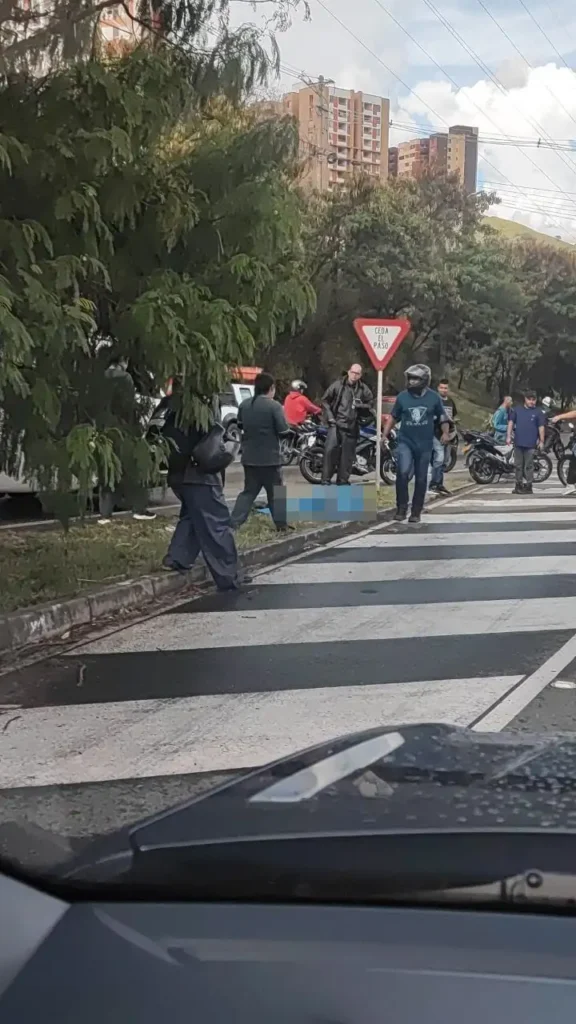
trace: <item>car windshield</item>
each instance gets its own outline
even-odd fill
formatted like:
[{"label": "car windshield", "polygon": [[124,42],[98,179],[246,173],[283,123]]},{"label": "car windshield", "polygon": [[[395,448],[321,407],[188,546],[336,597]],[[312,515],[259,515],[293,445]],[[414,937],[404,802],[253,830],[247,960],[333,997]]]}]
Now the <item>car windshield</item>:
[{"label": "car windshield", "polygon": [[[0,7],[0,864],[20,876],[108,884],[183,885],[193,863],[212,897],[273,894],[336,893],[345,877],[349,899],[406,890],[494,883],[535,866],[545,873],[570,873],[576,815],[576,266],[569,113],[563,106],[574,71],[543,60],[517,75],[511,48],[498,50],[499,71],[442,57],[441,38],[423,46],[431,25],[449,41],[444,16],[397,10],[391,38],[388,11],[321,0],[140,0],[134,3],[20,0]],[[465,43],[488,28],[459,23]],[[540,840],[572,839],[555,852]]]}]

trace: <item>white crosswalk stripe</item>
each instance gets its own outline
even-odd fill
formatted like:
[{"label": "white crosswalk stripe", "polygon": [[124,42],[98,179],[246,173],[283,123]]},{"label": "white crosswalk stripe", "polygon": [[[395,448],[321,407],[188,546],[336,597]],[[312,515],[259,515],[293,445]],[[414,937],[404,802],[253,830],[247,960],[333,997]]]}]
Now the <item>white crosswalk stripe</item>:
[{"label": "white crosswalk stripe", "polygon": [[526,679],[529,701],[539,692],[538,666],[558,659],[576,628],[576,504],[565,503],[548,488],[544,497],[535,494],[532,507],[490,488],[430,511],[418,528],[381,526],[258,575],[246,596],[207,595],[151,620],[132,625],[70,650],[58,663],[55,679],[36,688],[15,684],[18,720],[2,735],[0,788],[47,787],[226,771],[255,766],[350,730],[421,721],[440,721],[472,726],[486,716],[500,728],[506,723],[506,707],[521,708]]}]

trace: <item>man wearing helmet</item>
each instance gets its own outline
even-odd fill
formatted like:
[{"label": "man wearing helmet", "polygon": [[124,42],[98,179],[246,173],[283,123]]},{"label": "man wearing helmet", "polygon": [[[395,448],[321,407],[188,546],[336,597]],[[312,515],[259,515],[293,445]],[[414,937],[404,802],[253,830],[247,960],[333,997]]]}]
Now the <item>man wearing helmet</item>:
[{"label": "man wearing helmet", "polygon": [[414,364],[405,371],[406,389],[399,393],[389,418],[384,427],[384,438],[386,438],[396,423],[400,424],[396,454],[397,477],[396,482],[397,507],[394,519],[403,522],[407,516],[409,496],[408,485],[410,478],[414,474],[414,490],[409,523],[419,523],[426,493],[428,469],[431,458],[436,424],[441,426],[441,443],[448,444],[450,422],[439,394],[429,388],[431,376],[430,368],[424,364]]},{"label": "man wearing helmet", "polygon": [[314,404],[305,394],[307,387],[306,383],[302,380],[297,379],[292,381],[290,387],[291,390],[284,400],[284,411],[286,419],[289,425],[295,427],[300,426],[310,415],[319,415],[322,411],[320,407]]}]

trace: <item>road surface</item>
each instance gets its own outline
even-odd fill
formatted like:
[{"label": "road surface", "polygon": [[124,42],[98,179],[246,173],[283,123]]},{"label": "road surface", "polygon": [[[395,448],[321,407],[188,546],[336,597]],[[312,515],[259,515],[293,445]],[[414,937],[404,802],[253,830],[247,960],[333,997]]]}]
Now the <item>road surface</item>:
[{"label": "road surface", "polygon": [[0,678],[0,824],[26,821],[71,838],[101,833],[184,798],[221,778],[346,731],[393,723],[446,721],[485,730],[574,730],[576,716],[576,501],[561,498],[561,487],[553,483],[536,487],[534,497],[510,495],[510,486],[483,488],[432,507],[420,526],[380,526],[257,576],[246,595],[206,595],[175,609]]},{"label": "road surface", "polygon": [[[0,499],[0,531],[7,530],[49,529],[57,526],[52,516],[44,514],[38,500],[32,495],[21,495],[11,499]],[[172,491],[168,489],[155,488],[151,493],[150,507],[160,514],[173,515],[179,504]],[[233,507],[236,498],[243,485],[243,472],[241,464],[237,461],[226,472],[225,496],[229,506]],[[446,484],[450,488],[450,480],[461,482],[470,478],[461,457],[455,468],[446,478]],[[303,482],[298,466],[294,465],[283,470],[286,483]],[[352,477],[353,482],[366,483],[373,480],[373,473],[363,478]],[[260,496],[264,499],[264,491]]]}]

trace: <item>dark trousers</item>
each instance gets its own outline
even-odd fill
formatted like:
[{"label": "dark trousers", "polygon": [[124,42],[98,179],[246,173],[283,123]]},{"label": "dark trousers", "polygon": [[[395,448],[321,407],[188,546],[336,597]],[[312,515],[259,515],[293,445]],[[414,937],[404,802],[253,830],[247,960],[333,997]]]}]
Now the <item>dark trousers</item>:
[{"label": "dark trousers", "polygon": [[218,588],[223,590],[234,589],[238,584],[238,559],[235,541],[230,522],[230,514],[220,486],[191,483],[177,483],[171,481],[172,489],[182,504],[179,519],[166,556],[167,561],[178,567],[190,568],[201,552]]},{"label": "dark trousers", "polygon": [[323,462],[322,483],[329,484],[335,471],[337,472],[336,484],[348,484],[354,462],[357,440],[357,432],[344,430],[340,427],[330,426],[326,437]]},{"label": "dark trousers", "polygon": [[233,528],[237,529],[246,521],[257,497],[262,489],[265,490],[269,507],[277,529],[286,529],[286,518],[285,503],[279,500],[275,494],[275,489],[283,486],[282,472],[280,466],[244,466],[244,488],[237,497],[231,518]]},{"label": "dark trousers", "polygon": [[530,486],[533,484],[534,468],[534,458],[535,450],[531,449],[515,447],[514,452],[515,476],[516,485],[521,486],[524,482]]},{"label": "dark trousers", "polygon": [[99,492],[99,512],[101,517],[110,518],[116,506],[137,513],[141,513],[147,511],[148,497],[148,489],[140,485],[123,483],[121,480],[115,491],[102,487]]},{"label": "dark trousers", "polygon": [[409,481],[414,475],[414,490],[412,502],[412,512],[420,514],[423,508],[426,494],[428,469],[430,465],[432,451],[431,447],[421,448],[399,441],[396,450],[396,465],[397,469],[396,484],[396,490],[397,508],[406,510],[409,502]]}]

